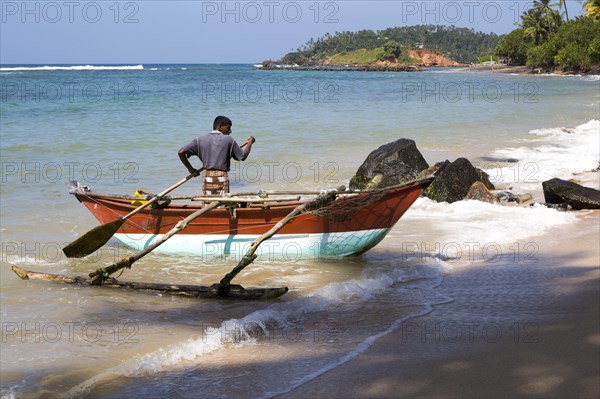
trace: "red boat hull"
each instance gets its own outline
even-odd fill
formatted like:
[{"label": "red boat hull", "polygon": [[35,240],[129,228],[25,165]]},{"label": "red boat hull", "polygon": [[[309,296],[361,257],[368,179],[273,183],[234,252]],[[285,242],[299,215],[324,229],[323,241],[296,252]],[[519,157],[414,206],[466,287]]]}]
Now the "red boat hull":
[{"label": "red boat hull", "polygon": [[[270,241],[282,240],[278,252],[291,242],[295,242],[295,248],[306,251],[306,245],[317,245],[310,255],[351,255],[361,253],[375,245],[382,239],[421,194],[428,184],[427,180],[377,191],[341,195],[325,207],[313,212],[301,214],[283,227]],[[239,207],[234,210],[227,207],[217,208],[194,220],[182,231],[169,240],[179,242],[166,247],[163,252],[203,255],[207,253],[206,243],[213,243],[226,254],[243,253],[246,246],[256,237],[266,232],[303,202],[281,204],[270,203],[268,207],[258,206]],[[127,245],[139,248],[147,246],[174,228],[176,224],[195,211],[203,207],[199,204],[179,204],[171,203],[166,209],[145,209],[128,219],[114,236]],[[76,196],[103,225],[126,215],[136,208],[129,200],[78,192]],[[231,246],[226,243],[244,243],[237,249],[231,252]],[[343,248],[332,250],[341,243]],[[209,252],[216,252],[212,246]],[[327,250],[321,243],[327,244]]]}]

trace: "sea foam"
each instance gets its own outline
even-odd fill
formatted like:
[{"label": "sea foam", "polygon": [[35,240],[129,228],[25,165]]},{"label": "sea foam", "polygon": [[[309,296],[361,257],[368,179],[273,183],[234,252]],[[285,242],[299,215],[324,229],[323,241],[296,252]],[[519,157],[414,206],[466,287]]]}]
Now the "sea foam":
[{"label": "sea foam", "polygon": [[522,145],[518,147],[512,147],[496,150],[493,155],[499,157],[517,159],[518,163],[503,167],[484,167],[493,183],[503,183],[514,187],[514,191],[541,190],[541,182],[554,178],[569,179],[578,174],[591,171],[598,167],[600,159],[600,120],[592,120],[574,128],[565,128],[561,127],[538,129],[530,131],[530,137],[521,140]]},{"label": "sea foam", "polygon": [[450,203],[438,203],[427,198],[419,198],[403,218],[407,220],[414,219],[423,222],[428,221],[436,228],[435,240],[443,244],[440,248],[449,243],[457,243],[461,248],[467,245],[512,245],[547,232],[554,227],[575,222],[577,218],[576,214],[562,212],[539,205],[528,207],[504,206],[473,200]]},{"label": "sea foam", "polygon": [[54,71],[59,70],[72,71],[95,70],[140,70],[144,69],[143,65],[123,65],[109,66],[87,65],[77,65],[73,66],[32,66],[24,67],[26,66],[12,67],[0,67],[0,72],[32,71]]}]

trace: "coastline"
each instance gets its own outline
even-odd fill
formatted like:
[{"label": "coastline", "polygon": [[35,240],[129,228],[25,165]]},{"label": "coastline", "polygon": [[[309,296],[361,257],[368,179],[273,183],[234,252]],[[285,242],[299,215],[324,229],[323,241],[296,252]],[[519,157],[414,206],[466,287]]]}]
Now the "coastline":
[{"label": "coastline", "polygon": [[591,69],[585,72],[566,70],[544,70],[540,68],[535,68],[530,66],[520,65],[511,65],[497,64],[493,65],[475,64],[473,65],[467,65],[452,67],[452,72],[459,73],[494,73],[535,76],[556,76],[579,75],[585,76],[590,75],[600,75],[600,68]]},{"label": "coastline", "polygon": [[326,65],[304,66],[289,65],[255,66],[255,69],[259,70],[300,71],[344,72],[428,72],[432,68],[447,68],[454,73],[495,73],[521,75],[547,76],[580,75],[600,75],[600,68],[593,69],[587,72],[563,70],[552,70],[552,71],[520,65],[506,65],[502,64],[490,65],[477,64],[471,65],[448,66],[428,65],[379,65],[365,64],[363,65]]},{"label": "coastline", "polygon": [[597,397],[600,393],[600,284],[599,211],[581,213],[579,222],[538,238],[539,250],[534,264],[512,262],[487,268],[464,265],[451,270],[437,289],[454,298],[454,302],[435,307],[430,314],[405,321],[395,331],[381,338],[357,357],[277,398],[284,399],[314,397],[330,398],[465,397],[481,398],[520,397],[542,398]]}]

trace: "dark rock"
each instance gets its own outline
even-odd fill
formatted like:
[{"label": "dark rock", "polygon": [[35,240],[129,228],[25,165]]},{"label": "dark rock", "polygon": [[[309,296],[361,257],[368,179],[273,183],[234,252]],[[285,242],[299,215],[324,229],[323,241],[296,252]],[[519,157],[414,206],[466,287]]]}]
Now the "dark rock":
[{"label": "dark rock", "polygon": [[499,202],[495,195],[491,193],[489,189],[481,181],[477,181],[473,183],[464,199],[467,200],[471,199],[494,204]]},{"label": "dark rock", "polygon": [[549,204],[560,204],[564,203],[570,205],[574,209],[600,209],[600,191],[592,188],[582,186],[573,182],[563,180],[555,178],[542,183],[545,201]]},{"label": "dark rock", "polygon": [[464,199],[472,185],[477,181],[481,181],[485,187],[492,191],[495,187],[490,181],[487,174],[481,170],[473,166],[470,161],[465,158],[459,158],[453,162],[445,165],[443,169],[440,168],[436,174],[436,178],[427,190],[425,191],[424,195],[438,202],[446,202],[450,203]]},{"label": "dark rock", "polygon": [[377,188],[385,187],[398,184],[409,181],[414,180],[420,171],[428,167],[427,163],[420,152],[418,150],[414,141],[409,139],[400,139],[394,142],[386,144],[371,152],[357,171],[355,176],[351,179],[349,185],[350,189],[363,189],[378,175],[383,175]]}]

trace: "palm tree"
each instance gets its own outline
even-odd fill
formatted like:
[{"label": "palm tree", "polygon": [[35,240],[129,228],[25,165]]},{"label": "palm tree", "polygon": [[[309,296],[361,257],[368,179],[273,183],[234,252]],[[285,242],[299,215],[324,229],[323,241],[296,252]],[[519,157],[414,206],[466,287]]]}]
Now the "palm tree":
[{"label": "palm tree", "polygon": [[551,8],[550,4],[550,0],[535,0],[532,8],[527,11],[522,15],[521,22],[521,26],[524,30],[525,35],[532,39],[536,45],[547,41],[548,37],[557,31],[560,25],[562,20],[559,12]]},{"label": "palm tree", "polygon": [[523,14],[521,20],[521,26],[524,30],[525,36],[530,37],[536,45],[537,44],[543,41],[547,35],[547,30],[543,22],[540,12],[532,8]]},{"label": "palm tree", "polygon": [[597,21],[600,20],[600,0],[588,0],[584,5],[585,10],[586,8],[586,16],[591,18]]}]

